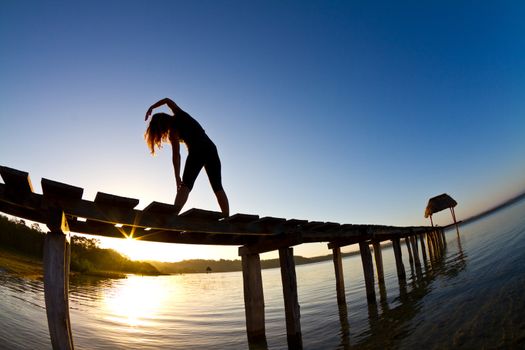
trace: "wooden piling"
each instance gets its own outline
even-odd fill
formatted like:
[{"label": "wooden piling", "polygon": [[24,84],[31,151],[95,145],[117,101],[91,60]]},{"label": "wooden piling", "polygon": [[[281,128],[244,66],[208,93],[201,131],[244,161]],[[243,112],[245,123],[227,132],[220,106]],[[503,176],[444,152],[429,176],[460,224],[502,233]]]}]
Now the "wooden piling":
[{"label": "wooden piling", "polygon": [[402,259],[402,254],[400,240],[399,238],[395,238],[391,240],[393,245],[393,249],[395,257],[397,274],[399,280],[406,280],[406,275],[404,265]]},{"label": "wooden piling", "polygon": [[342,304],[346,305],[345,287],[344,282],[344,276],[343,272],[342,259],[340,247],[335,247],[332,249],[333,253],[333,260],[335,272],[336,287],[337,295],[337,300],[338,304]]},{"label": "wooden piling", "polygon": [[412,266],[414,262],[413,255],[411,247],[411,245],[409,237],[405,237],[405,243],[408,251],[409,257],[409,262],[411,266]]},{"label": "wooden piling", "polygon": [[258,342],[265,341],[265,323],[263,286],[262,281],[260,257],[259,254],[242,255],[243,283],[247,333],[249,342]]},{"label": "wooden piling", "polygon": [[385,281],[384,280],[384,273],[383,264],[382,253],[380,243],[379,241],[373,241],[373,248],[376,267],[378,279],[378,284],[380,285],[384,285]]},{"label": "wooden piling", "polygon": [[424,263],[426,264],[427,260],[426,247],[425,248],[424,238],[423,234],[419,234],[418,237],[421,247],[422,255]]},{"label": "wooden piling", "polygon": [[53,349],[74,349],[69,312],[69,304],[68,300],[69,284],[70,242],[69,230],[65,216],[61,210],[52,208],[48,224],[49,232],[45,235],[43,261],[44,271],[44,288],[46,311],[51,342]]},{"label": "wooden piling", "polygon": [[288,347],[291,349],[302,349],[302,338],[300,320],[300,308],[298,300],[296,275],[293,254],[293,248],[289,247],[279,249],[279,255],[281,270],[281,275],[285,308]]},{"label": "wooden piling", "polygon": [[417,243],[416,238],[415,236],[410,236],[409,238],[412,248],[413,256],[416,266],[421,266],[420,260],[419,257],[418,247]]},{"label": "wooden piling", "polygon": [[359,244],[364,274],[367,298],[368,302],[375,304],[376,302],[374,280],[374,274],[373,263],[371,254],[368,242],[359,242]]}]

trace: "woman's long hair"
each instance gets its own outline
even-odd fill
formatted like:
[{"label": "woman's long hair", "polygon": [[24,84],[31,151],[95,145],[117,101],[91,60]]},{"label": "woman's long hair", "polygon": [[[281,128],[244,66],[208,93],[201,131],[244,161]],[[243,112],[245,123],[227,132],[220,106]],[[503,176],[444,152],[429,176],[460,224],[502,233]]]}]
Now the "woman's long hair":
[{"label": "woman's long hair", "polygon": [[167,142],[169,139],[170,131],[173,125],[173,116],[165,113],[155,113],[152,117],[149,125],[144,135],[145,140],[150,150],[152,155],[154,155],[156,146],[159,150],[162,146],[162,142]]}]

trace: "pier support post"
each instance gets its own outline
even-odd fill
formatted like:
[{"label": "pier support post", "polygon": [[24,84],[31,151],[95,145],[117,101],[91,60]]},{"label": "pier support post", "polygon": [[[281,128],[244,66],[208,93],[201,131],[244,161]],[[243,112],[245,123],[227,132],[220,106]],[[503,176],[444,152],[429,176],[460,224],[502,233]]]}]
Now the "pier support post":
[{"label": "pier support post", "polygon": [[337,300],[339,305],[346,305],[345,287],[344,282],[344,276],[343,272],[342,259],[340,247],[336,247],[332,249],[333,251],[333,260],[335,272],[336,287],[337,295]]},{"label": "pier support post", "polygon": [[69,312],[69,301],[68,303],[69,283],[70,252],[71,250],[69,228],[64,214],[61,210],[53,209],[50,212],[49,222],[47,226],[51,230],[46,235],[44,242],[43,262],[44,268],[44,289],[46,309],[51,342],[53,349],[74,349]]},{"label": "pier support post", "polygon": [[247,254],[242,256],[243,283],[247,333],[249,342],[257,343],[266,341],[265,328],[264,300],[260,258],[259,254]]},{"label": "pier support post", "polygon": [[385,281],[384,280],[384,275],[383,262],[381,249],[380,242],[374,240],[373,244],[373,248],[375,261],[376,265],[378,280],[378,284],[380,285],[384,285]]},{"label": "pier support post", "polygon": [[424,241],[424,237],[423,234],[419,234],[418,237],[421,247],[423,260],[426,265],[427,262],[427,258],[426,249]]},{"label": "pier support post", "polygon": [[410,236],[409,238],[412,248],[413,256],[416,266],[421,266],[418,249],[416,238],[416,236]]},{"label": "pier support post", "polygon": [[395,238],[391,240],[393,245],[393,249],[395,257],[397,274],[400,281],[402,280],[406,280],[406,275],[404,265],[402,259],[402,252],[401,248],[400,239],[399,238]]},{"label": "pier support post", "polygon": [[359,242],[360,251],[361,255],[362,262],[365,281],[367,298],[368,302],[374,304],[376,303],[374,279],[373,262],[368,242]]},{"label": "pier support post", "polygon": [[289,247],[279,248],[279,255],[281,270],[281,275],[285,308],[288,347],[291,349],[302,349],[302,338],[300,320],[300,308],[298,300],[296,274],[293,253],[293,248]]},{"label": "pier support post", "polygon": [[405,237],[405,243],[408,251],[409,257],[409,262],[412,267],[414,263],[414,261],[411,246],[410,238],[409,237]]}]

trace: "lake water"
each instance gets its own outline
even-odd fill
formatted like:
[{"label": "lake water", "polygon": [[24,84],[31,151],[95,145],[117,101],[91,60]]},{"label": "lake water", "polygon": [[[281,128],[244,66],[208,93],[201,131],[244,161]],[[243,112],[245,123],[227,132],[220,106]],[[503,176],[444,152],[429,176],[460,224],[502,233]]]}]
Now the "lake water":
[{"label": "lake water", "polygon": [[[412,270],[408,261],[406,246],[402,246],[407,279],[405,285],[398,282],[392,248],[383,249],[386,289],[381,293],[376,283],[377,307],[369,307],[366,302],[363,272],[359,255],[343,259],[347,305],[346,311],[337,306],[333,265],[331,261],[296,267],[304,349],[414,349],[418,348],[433,349],[461,348],[466,349],[525,348],[525,201],[521,201],[477,221],[461,226],[459,237],[454,228],[446,232],[447,247],[442,257],[429,261],[419,269]],[[131,276],[126,279],[72,279],[70,289],[70,311],[75,347],[80,349],[245,349],[249,347],[246,335],[241,273],[220,273],[147,277]],[[0,271],[0,349],[51,349],[46,318],[42,282],[18,278]],[[284,309],[279,269],[263,270],[268,349],[287,349]]]}]

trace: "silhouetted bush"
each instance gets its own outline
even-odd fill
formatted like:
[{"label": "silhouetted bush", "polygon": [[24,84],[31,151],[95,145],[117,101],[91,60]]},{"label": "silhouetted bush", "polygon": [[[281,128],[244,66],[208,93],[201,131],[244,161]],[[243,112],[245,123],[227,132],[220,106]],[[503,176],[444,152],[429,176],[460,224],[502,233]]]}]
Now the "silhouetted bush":
[{"label": "silhouetted bush", "polygon": [[[70,270],[85,273],[97,271],[113,271],[129,273],[155,275],[160,274],[158,270],[149,263],[133,261],[123,256],[114,250],[99,248],[100,241],[96,239],[79,236],[71,236],[71,255]],[[12,220],[0,215],[0,246],[5,249],[27,256],[42,260],[45,235],[36,223],[32,227],[28,227],[23,220],[16,219]]]}]

